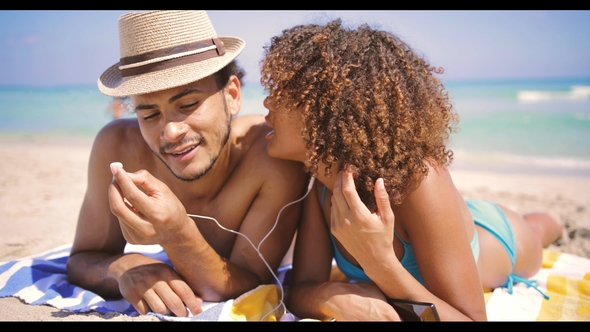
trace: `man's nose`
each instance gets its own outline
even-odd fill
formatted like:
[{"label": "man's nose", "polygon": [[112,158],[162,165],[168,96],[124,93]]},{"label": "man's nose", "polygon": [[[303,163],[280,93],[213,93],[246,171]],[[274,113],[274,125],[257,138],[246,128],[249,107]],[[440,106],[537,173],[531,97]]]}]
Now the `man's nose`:
[{"label": "man's nose", "polygon": [[162,137],[164,140],[173,142],[183,138],[186,134],[188,130],[188,125],[183,121],[177,119],[175,120],[171,120],[167,121],[164,128],[162,132]]}]

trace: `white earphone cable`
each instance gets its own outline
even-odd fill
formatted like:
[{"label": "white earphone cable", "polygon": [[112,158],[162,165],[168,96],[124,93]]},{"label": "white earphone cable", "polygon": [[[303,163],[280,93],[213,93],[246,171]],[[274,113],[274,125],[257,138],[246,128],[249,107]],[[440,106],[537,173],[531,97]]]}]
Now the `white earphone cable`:
[{"label": "white earphone cable", "polygon": [[316,177],[311,177],[307,190],[304,196],[283,206],[279,212],[273,226],[270,230],[260,242],[256,247],[249,238],[245,235],[237,231],[232,230],[225,227],[220,224],[216,219],[212,217],[193,214],[186,214],[191,217],[206,219],[214,221],[220,228],[224,230],[244,237],[252,247],[257,253],[269,270],[276,281],[280,289],[281,293],[281,297],[278,305],[265,315],[261,319],[263,322],[265,318],[280,307],[282,306],[287,313],[287,309],[283,301],[284,299],[284,291],[282,283],[270,266],[264,258],[260,251],[260,248],[263,242],[267,239],[277,226],[280,216],[284,209],[291,205],[295,204],[301,201],[308,195],[312,188]]}]

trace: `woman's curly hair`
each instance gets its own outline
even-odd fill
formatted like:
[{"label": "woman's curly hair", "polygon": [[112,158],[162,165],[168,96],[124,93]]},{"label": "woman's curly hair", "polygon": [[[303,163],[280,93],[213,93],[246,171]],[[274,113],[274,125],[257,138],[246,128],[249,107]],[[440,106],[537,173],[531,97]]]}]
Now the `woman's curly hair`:
[{"label": "woman's curly hair", "polygon": [[326,163],[325,176],[331,176],[330,167],[337,162],[340,171],[349,164],[355,169],[355,182],[361,199],[372,211],[376,210],[373,192],[375,180],[382,177],[393,204],[400,204],[412,186],[428,173],[427,160],[446,167],[452,161],[452,151],[447,149],[446,145],[458,119],[452,108],[448,95],[440,81],[433,75],[442,73],[442,68],[434,68],[392,33],[373,29],[366,24],[352,30],[344,27],[339,19],[324,25],[300,25],[283,31],[282,35],[272,37],[270,45],[265,47],[265,57],[261,64],[262,68],[261,82],[276,105],[302,111],[303,126],[301,134],[307,146],[308,171],[318,175],[318,161]]}]

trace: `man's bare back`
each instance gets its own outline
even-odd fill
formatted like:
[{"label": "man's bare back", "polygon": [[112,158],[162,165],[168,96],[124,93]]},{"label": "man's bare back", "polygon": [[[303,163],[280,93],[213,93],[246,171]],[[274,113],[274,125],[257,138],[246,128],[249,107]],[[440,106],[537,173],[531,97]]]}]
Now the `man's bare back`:
[{"label": "man's bare back", "polygon": [[[265,136],[269,131],[262,116],[247,116],[235,118],[241,105],[241,81],[232,74],[220,84],[219,77],[215,74],[181,86],[130,96],[137,118],[116,120],[101,130],[94,143],[89,163],[88,188],[80,213],[76,235],[68,265],[68,274],[72,282],[107,297],[124,296],[141,314],[150,311],[185,316],[187,307],[193,314],[200,312],[201,300],[218,301],[234,297],[261,284],[271,282],[271,273],[247,240],[222,229],[212,220],[186,216],[192,214],[215,218],[222,226],[243,233],[256,245],[271,231],[281,207],[302,197],[306,180],[301,164],[271,158],[267,153]],[[259,249],[272,269],[277,269],[293,238],[299,217],[299,206],[295,205],[283,211],[275,229]],[[175,268],[140,254],[122,254],[127,242],[138,244],[161,244]],[[122,162],[124,168],[108,166],[113,162]]]}]

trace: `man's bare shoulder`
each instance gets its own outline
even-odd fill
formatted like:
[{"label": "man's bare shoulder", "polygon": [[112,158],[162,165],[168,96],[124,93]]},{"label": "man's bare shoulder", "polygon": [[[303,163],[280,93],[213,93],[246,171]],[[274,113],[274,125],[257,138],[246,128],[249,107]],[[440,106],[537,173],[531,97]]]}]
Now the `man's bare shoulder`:
[{"label": "man's bare shoulder", "polygon": [[141,133],[137,119],[131,118],[118,119],[111,122],[104,126],[98,133],[94,143],[93,153],[101,155],[110,160],[122,162],[128,171],[135,171],[138,169],[147,167],[146,163],[154,158],[153,154],[145,142]]},{"label": "man's bare shoulder", "polygon": [[98,136],[102,138],[129,138],[138,134],[141,135],[139,129],[139,125],[137,119],[133,118],[123,118],[121,119],[114,120],[104,126],[99,132]]},{"label": "man's bare shoulder", "polygon": [[244,161],[252,161],[251,158],[259,158],[269,163],[284,164],[295,164],[302,165],[299,163],[294,163],[290,161],[274,158],[268,155],[267,149],[268,143],[266,136],[272,129],[266,122],[262,115],[247,115],[235,118],[232,124],[232,130],[234,134],[234,149],[243,153]]},{"label": "man's bare shoulder", "polygon": [[235,136],[239,138],[245,138],[261,134],[260,130],[264,131],[267,126],[265,121],[264,116],[257,114],[249,114],[235,117],[232,121],[232,131]]},{"label": "man's bare shoulder", "polygon": [[[241,159],[242,168],[246,170],[250,176],[255,176],[263,182],[273,182],[278,181],[282,184],[292,184],[300,181],[305,183],[305,176],[302,163],[286,160],[274,158],[269,155],[267,151],[268,142],[265,136],[273,129],[267,125],[262,115],[246,115],[235,119],[235,144],[234,148],[242,154]],[[234,124],[232,124],[232,130],[234,130]]]}]

